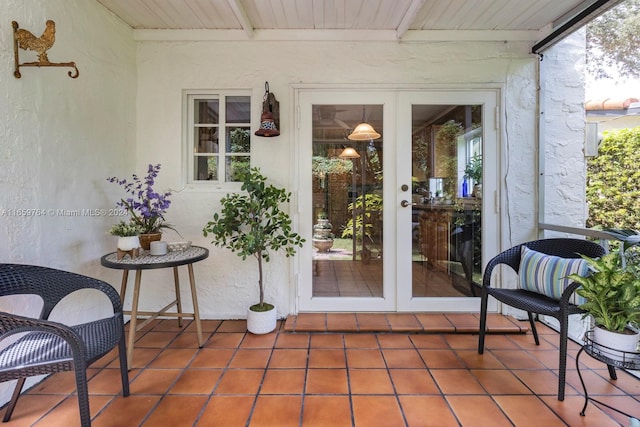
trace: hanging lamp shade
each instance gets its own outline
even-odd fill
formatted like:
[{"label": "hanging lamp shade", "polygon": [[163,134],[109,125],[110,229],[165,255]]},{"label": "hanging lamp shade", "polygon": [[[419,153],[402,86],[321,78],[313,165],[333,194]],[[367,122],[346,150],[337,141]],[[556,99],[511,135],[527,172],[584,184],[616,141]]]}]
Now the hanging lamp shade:
[{"label": "hanging lamp shade", "polygon": [[339,156],[339,158],[344,159],[355,159],[360,158],[360,156],[356,150],[352,147],[346,147]]},{"label": "hanging lamp shade", "polygon": [[382,136],[377,132],[375,130],[370,124],[364,122],[357,125],[351,134],[347,135],[349,140],[355,140],[359,141],[377,139]]}]

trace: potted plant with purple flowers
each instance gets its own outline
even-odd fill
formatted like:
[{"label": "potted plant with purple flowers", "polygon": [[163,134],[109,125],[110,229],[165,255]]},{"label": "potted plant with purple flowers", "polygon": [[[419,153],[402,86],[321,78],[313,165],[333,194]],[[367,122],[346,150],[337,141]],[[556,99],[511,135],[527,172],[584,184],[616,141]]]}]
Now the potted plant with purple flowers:
[{"label": "potted plant with purple flowers", "polygon": [[140,231],[140,245],[148,251],[151,241],[160,240],[162,235],[161,229],[164,228],[174,229],[165,222],[165,215],[171,203],[169,199],[171,192],[157,193],[153,187],[161,167],[160,163],[156,165],[149,164],[146,176],[142,178],[133,173],[131,181],[114,177],[107,178],[107,181],[124,186],[125,192],[131,195],[130,197],[122,198],[116,205],[127,210],[131,216],[131,221],[139,227]]}]

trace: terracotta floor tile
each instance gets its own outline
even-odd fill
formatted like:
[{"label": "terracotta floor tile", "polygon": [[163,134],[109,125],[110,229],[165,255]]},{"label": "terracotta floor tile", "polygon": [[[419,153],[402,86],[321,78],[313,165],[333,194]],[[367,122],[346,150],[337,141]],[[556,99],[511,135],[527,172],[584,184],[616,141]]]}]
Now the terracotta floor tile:
[{"label": "terracotta floor tile", "polygon": [[340,349],[344,348],[344,338],[342,334],[329,333],[331,334],[322,334],[312,335],[310,341],[310,348],[327,348]]},{"label": "terracotta floor tile", "polygon": [[154,348],[154,349],[139,348],[135,347],[133,353],[133,362],[128,367],[129,369],[138,368],[144,368],[154,359],[161,353],[161,349]]},{"label": "terracotta floor tile", "polygon": [[555,414],[536,396],[494,396],[494,399],[515,425],[521,427],[556,426],[560,427],[565,425],[563,421]]},{"label": "terracotta floor tile", "polygon": [[[71,371],[66,372],[60,372],[50,376],[30,389],[29,394],[59,394],[68,395],[76,390],[75,372]],[[11,391],[14,388],[12,384]]]},{"label": "terracotta floor tile", "polygon": [[478,336],[473,334],[444,334],[443,337],[451,349],[460,349],[477,350],[478,346]]},{"label": "terracotta floor tile", "polygon": [[235,352],[235,349],[201,349],[196,355],[189,366],[191,368],[226,368]]},{"label": "terracotta floor tile", "polygon": [[424,331],[435,332],[454,332],[455,330],[454,326],[451,322],[446,316],[442,314],[428,313],[416,313],[415,315],[417,319],[420,323]]},{"label": "terracotta floor tile", "polygon": [[400,334],[378,334],[378,340],[381,348],[398,349],[413,349],[414,345],[408,335]]},{"label": "terracotta floor tile", "polygon": [[238,332],[242,333],[246,332],[246,320],[227,320],[222,323],[215,332]]},{"label": "terracotta floor tile", "polygon": [[246,334],[239,348],[248,349],[272,349],[274,346],[277,337],[277,333],[270,333],[268,334],[257,335],[253,334]]},{"label": "terracotta floor tile", "polygon": [[308,360],[308,350],[304,349],[281,349],[275,348],[269,361],[269,368],[306,368]]},{"label": "terracotta floor tile", "polygon": [[217,395],[211,397],[196,425],[202,427],[216,426],[217,425],[227,427],[242,427],[246,426],[255,400],[255,396],[221,396]]},{"label": "terracotta floor tile", "polygon": [[[201,318],[201,328],[203,332],[203,335],[207,335],[217,330],[224,321],[218,320],[213,320],[209,319],[203,320]],[[186,332],[196,332],[197,328],[195,322],[193,321],[183,330]]]},{"label": "terracotta floor tile", "polygon": [[306,386],[305,393],[312,394],[348,394],[349,390],[346,369],[310,369],[307,371]]},{"label": "terracotta floor tile", "polygon": [[262,385],[260,389],[260,394],[300,395],[303,393],[304,389],[306,372],[305,369],[271,369],[266,372]]},{"label": "terracotta floor tile", "polygon": [[454,325],[456,332],[467,332],[478,331],[479,327],[479,318],[474,315],[470,313],[448,313],[444,316]]},{"label": "terracotta floor tile", "polygon": [[332,331],[352,331],[357,330],[357,326],[356,315],[353,313],[327,313],[327,330]]},{"label": "terracotta floor tile", "polygon": [[203,396],[168,395],[163,398],[148,419],[141,425],[150,427],[163,425],[168,426],[192,426],[207,401],[207,397]]},{"label": "terracotta floor tile", "polygon": [[205,346],[205,348],[210,349],[218,349],[229,348],[236,349],[242,341],[246,334],[244,333],[236,333],[231,332],[227,333],[218,333],[214,334],[208,341]]},{"label": "terracotta floor tile", "polygon": [[385,315],[390,326],[392,331],[397,332],[411,331],[413,332],[418,331],[422,331],[422,326],[414,314],[408,313],[389,313]]},{"label": "terracotta floor tile", "polygon": [[544,369],[545,366],[528,353],[517,350],[495,350],[491,352],[507,369]]},{"label": "terracotta floor tile", "polygon": [[194,321],[190,319],[183,319],[182,326],[178,326],[178,319],[160,319],[159,322],[154,325],[152,329],[153,332],[172,332],[174,335],[181,332]]},{"label": "terracotta floor tile", "polygon": [[296,321],[296,331],[302,330],[307,331],[326,331],[326,315],[323,313],[304,313],[302,314],[298,314]]},{"label": "terracotta floor tile", "polygon": [[399,349],[401,350],[391,349],[383,349],[382,352],[385,360],[389,368],[424,368],[425,364],[417,350]]},{"label": "terracotta floor tile", "polygon": [[462,426],[485,427],[513,427],[513,425],[503,413],[498,405],[492,400],[490,396],[473,396],[475,395],[463,396],[452,395],[445,397],[456,416]]},{"label": "terracotta floor tile", "polygon": [[530,395],[531,391],[519,380],[519,378],[509,371],[503,370],[472,370],[471,372],[482,386],[492,395]]},{"label": "terracotta floor tile", "polygon": [[413,334],[409,336],[409,337],[413,344],[416,348],[437,349],[449,349],[448,345],[441,335],[437,334],[419,334],[415,335]]},{"label": "terracotta floor tile", "polygon": [[249,426],[254,427],[265,426],[292,427],[296,427],[300,425],[302,402],[302,396],[278,396],[260,395],[257,399],[253,413],[250,421]]},{"label": "terracotta floor tile", "polygon": [[[39,427],[62,426],[73,426],[80,425],[80,416],[78,406],[78,400],[76,396],[73,396],[66,399],[47,414],[45,418],[32,425]],[[113,398],[113,396],[105,396],[98,395],[90,397],[90,409],[91,417],[93,417],[103,409]],[[14,419],[14,422],[19,420]],[[10,425],[11,423],[3,425]]]},{"label": "terracotta floor tile", "polygon": [[472,369],[505,369],[504,365],[494,357],[494,355],[490,352],[485,352],[482,354],[478,354],[476,350],[457,350],[456,352],[457,356],[461,359],[466,367]]},{"label": "terracotta floor tile", "polygon": [[378,427],[385,427],[406,426],[397,400],[394,396],[352,396],[353,408],[353,415],[356,426]]},{"label": "terracotta floor tile", "polygon": [[587,408],[584,417],[579,414],[584,404],[584,398],[581,396],[566,396],[564,401],[558,401],[555,394],[551,396],[542,396],[541,400],[547,405],[570,426],[586,426],[609,427],[619,427],[622,425],[627,425],[628,419],[623,423],[617,422],[612,418],[596,407],[590,404]]},{"label": "terracotta floor tile", "polygon": [[390,326],[387,321],[385,317],[379,315],[373,314],[361,313],[357,313],[356,316],[358,324],[359,331],[390,331]]},{"label": "terracotta floor tile", "polygon": [[345,368],[346,366],[345,350],[329,349],[311,349],[309,352],[309,362],[308,364],[309,368]]},{"label": "terracotta floor tile", "polygon": [[184,332],[176,337],[176,339],[169,343],[168,348],[192,348],[194,349],[199,347],[198,339],[197,337],[197,333]]},{"label": "terracotta floor tile", "polygon": [[[532,390],[533,394],[557,396],[558,388],[558,378],[557,374],[549,370],[513,370],[513,374],[520,378],[525,385]],[[570,385],[566,385],[565,394],[571,394],[572,387]]]},{"label": "terracotta floor tile", "polygon": [[440,392],[436,384],[427,369],[390,369],[389,372],[393,382],[396,391],[398,395],[407,394],[439,394]]},{"label": "terracotta floor tile", "polygon": [[130,382],[130,386],[131,394],[134,395],[148,394],[161,395],[167,392],[167,391],[182,373],[182,370],[174,369],[146,369]]},{"label": "terracotta floor tile", "polygon": [[177,349],[169,348],[162,351],[162,353],[147,366],[150,368],[184,368],[189,365],[197,353],[197,349]]},{"label": "terracotta floor tile", "polygon": [[215,394],[248,394],[253,395],[257,394],[259,387],[262,382],[264,375],[264,370],[250,369],[239,369],[237,370],[226,370],[223,375],[214,391]]},{"label": "terracotta floor tile", "polygon": [[427,366],[431,369],[438,368],[464,368],[465,366],[464,362],[460,359],[455,351],[451,350],[419,350],[419,352]]},{"label": "terracotta floor tile", "polygon": [[271,354],[271,349],[241,349],[236,352],[229,365],[230,368],[266,368]]},{"label": "terracotta floor tile", "polygon": [[173,332],[158,332],[150,331],[134,343],[136,348],[163,348],[167,346],[177,335]]},{"label": "terracotta floor tile", "polygon": [[309,347],[310,339],[310,334],[306,333],[298,333],[294,334],[279,334],[276,341],[275,348],[303,348],[305,349]]},{"label": "terracotta floor tile", "polygon": [[92,427],[108,427],[131,426],[140,426],[143,420],[152,410],[161,398],[161,396],[141,396],[133,394],[125,398],[119,397],[115,399],[92,421]]},{"label": "terracotta floor tile", "polygon": [[440,427],[458,427],[459,425],[455,417],[445,399],[440,396],[399,396],[400,404],[409,426]]},{"label": "terracotta floor tile", "polygon": [[115,394],[122,393],[122,387],[121,374],[119,369],[103,369],[89,380],[88,385],[90,394]]},{"label": "terracotta floor tile", "polygon": [[218,382],[221,376],[223,371],[219,369],[185,369],[175,383],[169,390],[169,394],[211,394]]},{"label": "terracotta floor tile", "polygon": [[365,394],[368,395],[377,395],[382,394],[386,395],[393,394],[394,390],[389,373],[386,369],[349,369],[348,374],[349,376],[350,392],[355,395]]},{"label": "terracotta floor tile", "polygon": [[475,378],[469,371],[460,369],[433,369],[431,372],[437,384],[444,394],[462,395],[471,394],[487,394]]},{"label": "terracotta floor tile", "polygon": [[346,349],[347,359],[347,364],[349,368],[386,368],[386,364],[381,351],[376,349]]},{"label": "terracotta floor tile", "polygon": [[494,334],[485,336],[485,350],[500,349],[519,349],[521,348],[517,343],[512,340],[514,334],[504,335],[497,335]]},{"label": "terracotta floor tile", "polygon": [[304,399],[302,422],[302,427],[352,427],[350,400],[348,396],[325,396],[307,395]]},{"label": "terracotta floor tile", "polygon": [[360,348],[375,349],[379,348],[379,344],[377,339],[377,335],[372,333],[358,333],[354,334],[344,334],[345,346],[351,349],[356,348]]}]

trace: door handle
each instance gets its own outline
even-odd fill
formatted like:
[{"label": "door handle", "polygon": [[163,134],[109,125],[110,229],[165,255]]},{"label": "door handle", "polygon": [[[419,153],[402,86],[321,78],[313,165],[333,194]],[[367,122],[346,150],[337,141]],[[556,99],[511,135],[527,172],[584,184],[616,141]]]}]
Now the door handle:
[{"label": "door handle", "polygon": [[400,204],[401,206],[401,207],[405,208],[411,205],[411,206],[415,206],[417,204],[415,203],[410,203],[406,200],[402,200]]}]

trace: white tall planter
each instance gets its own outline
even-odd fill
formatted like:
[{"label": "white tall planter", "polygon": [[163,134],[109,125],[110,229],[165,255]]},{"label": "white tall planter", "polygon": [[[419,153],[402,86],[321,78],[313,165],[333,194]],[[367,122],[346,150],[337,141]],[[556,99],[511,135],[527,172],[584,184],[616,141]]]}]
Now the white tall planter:
[{"label": "white tall planter", "polygon": [[248,309],[247,314],[247,330],[254,334],[264,334],[272,332],[276,328],[277,320],[277,311],[274,305],[273,310],[259,312]]},{"label": "white tall planter", "polygon": [[613,332],[600,327],[595,327],[593,333],[594,348],[602,355],[616,361],[627,362],[637,351],[640,338],[640,334],[636,333],[625,333]]}]

